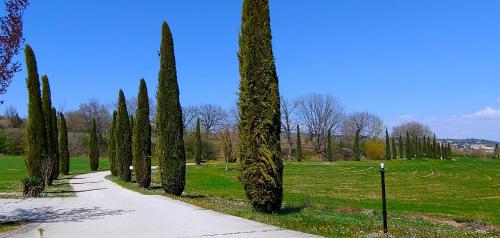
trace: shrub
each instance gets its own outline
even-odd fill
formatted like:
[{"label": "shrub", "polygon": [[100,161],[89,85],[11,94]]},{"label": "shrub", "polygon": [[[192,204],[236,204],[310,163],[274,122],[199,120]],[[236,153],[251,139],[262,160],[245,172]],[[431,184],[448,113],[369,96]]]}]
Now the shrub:
[{"label": "shrub", "polygon": [[22,180],[23,188],[23,195],[26,197],[39,197],[40,195],[43,191],[45,187],[44,185],[44,181],[38,177],[26,177]]},{"label": "shrub", "polygon": [[385,148],[385,144],[382,141],[378,140],[370,140],[365,143],[364,150],[366,154],[369,159],[379,160],[383,158],[384,158],[385,153],[384,146]]}]

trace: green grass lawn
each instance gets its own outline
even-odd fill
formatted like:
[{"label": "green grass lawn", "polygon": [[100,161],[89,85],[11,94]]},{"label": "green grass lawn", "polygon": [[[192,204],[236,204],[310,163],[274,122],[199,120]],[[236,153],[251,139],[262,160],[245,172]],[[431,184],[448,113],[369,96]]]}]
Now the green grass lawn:
[{"label": "green grass lawn", "polygon": [[[188,166],[185,195],[175,198],[203,207],[286,228],[330,237],[380,235],[382,223],[380,214],[381,206],[379,161],[341,161],[330,163],[326,162],[310,163],[286,163],[284,174],[284,209],[278,214],[265,214],[254,211],[247,202],[242,186],[238,181],[238,171],[236,165],[231,165],[229,171],[225,171],[225,166],[214,164],[198,166]],[[399,237],[488,237],[500,235],[498,228],[500,224],[500,160],[492,160],[460,158],[448,161],[434,160],[404,160],[386,161],[386,183],[390,233]],[[132,183],[124,183],[111,176],[109,178],[125,187],[147,194],[164,194],[158,183],[158,174],[153,175],[154,182],[151,189],[140,189]]]},{"label": "green grass lawn", "polygon": [[[21,181],[24,177],[28,176],[24,160],[24,156],[0,156],[0,193],[20,193],[22,189],[21,186]],[[54,185],[47,190],[55,194],[61,191],[69,191],[71,188],[66,180],[75,175],[90,172],[90,165],[87,157],[70,157],[70,176],[60,176],[60,179],[54,181]],[[100,158],[99,170],[105,170],[109,169],[109,165],[108,158]]]}]

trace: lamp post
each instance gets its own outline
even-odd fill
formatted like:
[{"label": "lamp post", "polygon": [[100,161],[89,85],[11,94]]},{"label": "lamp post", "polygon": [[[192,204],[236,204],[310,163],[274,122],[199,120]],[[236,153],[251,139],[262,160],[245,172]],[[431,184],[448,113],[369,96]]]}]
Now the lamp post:
[{"label": "lamp post", "polygon": [[387,219],[386,202],[385,183],[385,176],[384,163],[381,163],[380,166],[381,179],[382,193],[383,212],[383,219],[384,233],[386,233],[388,232],[387,225]]}]

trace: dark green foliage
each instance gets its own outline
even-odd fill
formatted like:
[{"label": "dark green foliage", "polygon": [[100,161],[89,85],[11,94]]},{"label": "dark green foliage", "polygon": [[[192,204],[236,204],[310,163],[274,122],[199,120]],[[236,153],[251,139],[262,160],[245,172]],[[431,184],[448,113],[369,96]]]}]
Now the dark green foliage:
[{"label": "dark green foliage", "polygon": [[327,139],[327,146],[326,157],[328,161],[333,161],[333,150],[331,138],[331,130],[328,130]]},{"label": "dark green foliage", "polygon": [[45,119],[43,114],[39,78],[37,69],[37,65],[34,53],[30,46],[26,45],[25,49],[27,74],[28,102],[28,118],[26,132],[26,164],[29,176],[32,177],[42,178],[41,171],[41,160],[48,159],[46,130],[45,125]]},{"label": "dark green foliage", "polygon": [[47,149],[48,159],[51,161],[45,165],[52,167],[49,169],[45,169],[44,172],[50,174],[50,176],[45,176],[48,180],[48,185],[51,185],[53,180],[55,176],[53,170],[58,159],[57,137],[54,137],[54,132],[57,128],[54,128],[53,117],[53,113],[51,99],[51,93],[49,81],[47,76],[43,75],[41,78],[42,82],[42,111],[43,111],[47,146],[46,151]]},{"label": "dark green foliage", "polygon": [[150,187],[151,177],[151,134],[149,116],[149,102],[147,88],[145,80],[141,78],[138,96],[138,105],[136,113],[133,137],[133,158],[135,175],[138,185],[145,188]]},{"label": "dark green foliage", "polygon": [[116,155],[115,157],[115,161],[118,171],[117,171],[122,180],[127,181],[131,181],[131,174],[130,167],[132,160],[132,150],[131,131],[129,119],[129,115],[127,111],[124,93],[121,89],[119,92],[118,106],[117,119],[115,131],[115,151]]},{"label": "dark green foliage", "polygon": [[385,158],[386,160],[390,160],[392,156],[391,151],[390,141],[388,131],[386,128],[386,134],[385,151]]},{"label": "dark green foliage", "polygon": [[60,113],[59,128],[59,146],[60,166],[60,170],[64,175],[68,175],[69,174],[70,164],[69,156],[68,139],[66,121],[63,113]]},{"label": "dark green foliage", "polygon": [[434,134],[432,144],[432,150],[431,157],[434,158],[439,158],[439,150],[438,145],[436,140],[436,136]]},{"label": "dark green foliage", "polygon": [[392,137],[392,159],[396,159],[398,158],[397,147],[395,139],[395,137]]},{"label": "dark green foliage", "polygon": [[401,135],[399,135],[399,141],[398,139],[399,147],[399,158],[403,159],[404,157],[404,145],[403,140]]},{"label": "dark green foliage", "polygon": [[268,212],[276,211],[281,208],[283,188],[282,181],[283,164],[281,159],[280,136],[281,123],[279,87],[272,48],[270,22],[269,5],[268,0],[243,0],[242,21],[239,42],[239,50],[238,54],[240,73],[240,88],[239,99],[240,115],[239,128],[240,132],[241,174],[240,178],[243,183],[247,197],[256,210]]},{"label": "dark green foliage", "polygon": [[295,156],[297,161],[300,162],[303,160],[303,156],[301,144],[302,144],[301,140],[300,129],[299,125],[297,125],[296,143],[296,145]]},{"label": "dark green foliage", "polygon": [[115,176],[118,175],[118,170],[116,160],[116,146],[115,133],[117,121],[117,112],[116,109],[113,113],[112,120],[111,130],[108,135],[108,153],[110,164],[110,168],[111,174]]},{"label": "dark green foliage", "polygon": [[198,118],[197,120],[195,132],[194,147],[194,158],[197,165],[200,165],[202,161],[201,152],[201,140],[200,123],[200,119]]},{"label": "dark green foliage", "polygon": [[412,158],[411,153],[412,155],[411,148],[411,142],[408,130],[406,133],[406,141],[405,146],[406,144],[405,152],[406,150],[405,156],[407,159],[411,159]]},{"label": "dark green foliage", "polygon": [[93,118],[90,133],[89,153],[90,167],[92,171],[96,171],[98,170],[99,160],[99,146],[97,134],[97,129],[96,122],[95,118]]},{"label": "dark green foliage", "polygon": [[58,130],[57,113],[55,108],[53,106],[52,110],[52,114],[51,118],[52,122],[52,128],[51,126],[52,131],[50,135],[52,136],[53,146],[54,147],[52,164],[52,180],[54,180],[58,178],[60,171],[59,167],[60,165],[59,143],[58,139],[59,135],[58,134]]},{"label": "dark green foliage", "polygon": [[355,134],[353,149],[354,159],[358,161],[361,159],[360,139],[360,129],[356,129]]},{"label": "dark green foliage", "polygon": [[185,173],[186,165],[185,150],[183,138],[183,128],[182,111],[179,99],[179,92],[174,51],[174,45],[172,35],[169,27],[167,23],[163,21],[162,30],[162,35],[160,51],[160,69],[158,79],[156,125],[158,142],[156,151],[161,172],[162,184],[164,192],[175,195],[181,195],[185,186]]},{"label": "dark green foliage", "polygon": [[37,177],[27,177],[22,180],[23,187],[23,195],[26,197],[39,197],[41,194],[45,187],[44,181],[41,178]]}]

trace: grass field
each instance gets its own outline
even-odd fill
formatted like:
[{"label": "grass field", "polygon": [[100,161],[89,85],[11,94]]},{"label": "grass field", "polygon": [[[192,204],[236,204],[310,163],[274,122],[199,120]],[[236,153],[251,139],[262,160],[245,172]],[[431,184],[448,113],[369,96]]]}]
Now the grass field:
[{"label": "grass field", "polygon": [[[23,156],[0,156],[0,193],[20,193],[22,189],[21,186],[21,180],[28,175],[26,169]],[[71,187],[64,181],[75,175],[90,172],[90,167],[88,158],[84,157],[70,157],[70,176],[60,176],[60,179],[53,182],[55,186],[49,187],[48,191],[53,193],[71,190]],[[99,170],[105,170],[109,169],[109,163],[107,158],[100,158],[100,163]]]},{"label": "grass field", "polygon": [[[215,164],[199,166],[188,166],[185,195],[175,198],[203,207],[290,229],[331,237],[379,235],[382,224],[381,215],[379,161],[366,161],[356,162],[343,161],[330,163],[286,163],[284,175],[284,209],[279,214],[265,214],[253,211],[247,202],[242,186],[238,181],[238,171],[236,165],[230,166],[229,171],[225,171],[225,166]],[[500,160],[491,160],[459,158],[451,161],[429,160],[404,160],[386,161],[386,181],[389,218],[389,230],[391,234],[400,237],[490,237],[499,235],[500,215]],[[140,189],[132,183],[124,183],[110,175],[110,179],[128,188],[147,194],[163,194],[155,174],[152,189]]]}]

